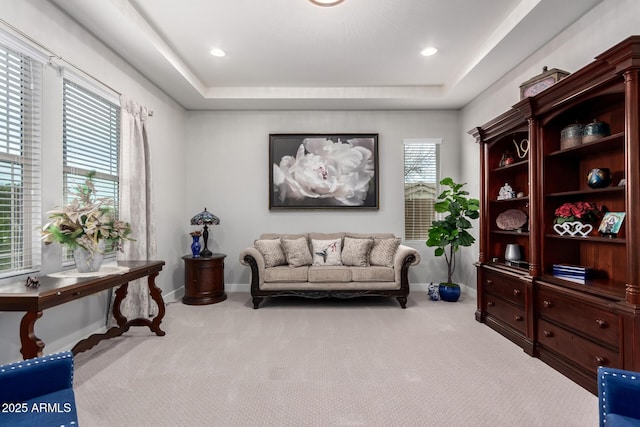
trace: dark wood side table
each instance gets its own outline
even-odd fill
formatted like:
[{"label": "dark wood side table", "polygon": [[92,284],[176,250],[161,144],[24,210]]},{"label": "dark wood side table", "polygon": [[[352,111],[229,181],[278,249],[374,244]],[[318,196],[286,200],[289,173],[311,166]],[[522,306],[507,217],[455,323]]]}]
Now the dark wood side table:
[{"label": "dark wood side table", "polygon": [[215,253],[208,257],[194,257],[190,255],[181,257],[185,263],[185,294],[181,301],[185,304],[192,305],[202,305],[211,304],[223,301],[227,298],[224,288],[224,262],[225,254]]}]

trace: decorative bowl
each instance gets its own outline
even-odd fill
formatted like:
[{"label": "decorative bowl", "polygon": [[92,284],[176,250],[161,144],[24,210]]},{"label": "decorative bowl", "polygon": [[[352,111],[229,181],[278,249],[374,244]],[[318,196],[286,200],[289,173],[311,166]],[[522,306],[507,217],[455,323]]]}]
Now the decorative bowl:
[{"label": "decorative bowl", "polygon": [[592,123],[585,125],[583,130],[582,143],[587,143],[595,141],[610,135],[610,128],[608,124],[604,122],[598,121],[595,118]]},{"label": "decorative bowl", "polygon": [[594,168],[588,171],[587,178],[587,185],[593,189],[604,188],[608,186],[611,182],[611,173],[609,168]]}]

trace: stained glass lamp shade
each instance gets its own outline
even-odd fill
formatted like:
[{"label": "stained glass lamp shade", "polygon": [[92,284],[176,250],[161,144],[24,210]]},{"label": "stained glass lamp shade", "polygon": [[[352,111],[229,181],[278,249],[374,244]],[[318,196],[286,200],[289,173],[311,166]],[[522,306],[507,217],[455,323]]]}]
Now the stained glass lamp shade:
[{"label": "stained glass lamp shade", "polygon": [[197,214],[191,218],[191,225],[204,225],[203,233],[203,237],[204,245],[202,250],[199,255],[203,257],[208,257],[212,256],[212,252],[208,248],[208,225],[216,225],[220,224],[219,218],[214,215],[205,208],[204,211]]}]

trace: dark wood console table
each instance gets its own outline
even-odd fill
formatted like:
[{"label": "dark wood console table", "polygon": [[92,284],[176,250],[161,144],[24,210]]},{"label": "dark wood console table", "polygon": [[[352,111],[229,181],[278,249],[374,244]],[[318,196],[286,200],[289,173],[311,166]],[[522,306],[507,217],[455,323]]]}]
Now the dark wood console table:
[{"label": "dark wood console table", "polygon": [[[43,355],[44,342],[35,335],[34,328],[36,320],[42,317],[43,310],[85,297],[92,294],[119,286],[113,305],[113,314],[118,326],[114,326],[101,334],[94,334],[80,341],[73,347],[72,352],[77,354],[93,347],[102,340],[119,336],[128,331],[131,326],[146,326],[158,336],[164,336],[165,332],[159,328],[165,313],[165,308],[160,289],[155,284],[155,278],[163,268],[164,261],[120,261],[117,266],[129,268],[128,272],[101,277],[79,278],[55,278],[47,276],[39,277],[40,286],[36,288],[26,287],[23,281],[0,286],[0,311],[25,311],[20,326],[21,354],[25,360]],[[151,297],[158,305],[158,314],[152,319],[140,318],[129,320],[121,313],[120,306],[127,294],[129,281],[146,277]]]}]

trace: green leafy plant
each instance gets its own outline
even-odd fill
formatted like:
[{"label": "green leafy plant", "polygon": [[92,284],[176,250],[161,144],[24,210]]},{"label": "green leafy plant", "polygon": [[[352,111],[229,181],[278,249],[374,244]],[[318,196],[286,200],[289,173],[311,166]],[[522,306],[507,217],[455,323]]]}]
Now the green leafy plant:
[{"label": "green leafy plant", "polygon": [[434,220],[428,235],[427,246],[435,248],[435,256],[444,256],[447,264],[447,283],[452,285],[452,276],[456,267],[456,254],[461,246],[466,247],[471,246],[476,239],[466,231],[472,228],[471,220],[479,218],[479,200],[466,197],[470,194],[461,188],[467,183],[461,184],[455,183],[450,177],[440,180],[440,185],[450,187],[438,196],[438,201],[434,207],[436,213],[447,214],[442,220]]},{"label": "green leafy plant", "polygon": [[92,254],[100,251],[98,243],[102,240],[113,245],[114,248],[121,249],[121,245],[124,240],[134,240],[129,237],[131,228],[129,223],[117,220],[115,216],[115,210],[112,199],[96,197],[96,191],[93,179],[95,172],[90,172],[84,184],[78,185],[74,200],[67,205],[47,212],[51,221],[42,227],[42,239],[45,244],[56,243],[67,245],[71,250],[79,246],[85,248]]}]

